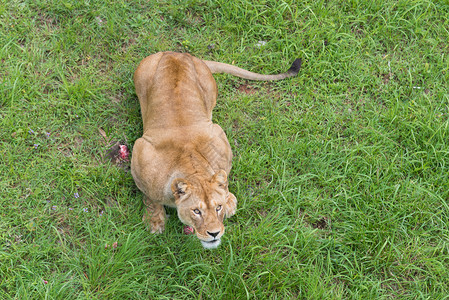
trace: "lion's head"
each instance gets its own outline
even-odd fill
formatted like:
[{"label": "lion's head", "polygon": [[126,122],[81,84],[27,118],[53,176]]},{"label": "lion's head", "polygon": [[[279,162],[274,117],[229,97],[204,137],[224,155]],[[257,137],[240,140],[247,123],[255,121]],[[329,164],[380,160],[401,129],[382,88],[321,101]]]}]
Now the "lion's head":
[{"label": "lion's head", "polygon": [[201,179],[194,177],[188,179],[182,178],[176,178],[172,183],[171,187],[175,200],[179,219],[185,224],[194,228],[197,236],[205,248],[210,249],[218,247],[225,230],[223,223],[224,217],[230,217],[235,213],[236,205],[236,199],[234,195],[229,192],[227,182],[227,175],[225,171],[221,170],[214,175],[209,179]]}]

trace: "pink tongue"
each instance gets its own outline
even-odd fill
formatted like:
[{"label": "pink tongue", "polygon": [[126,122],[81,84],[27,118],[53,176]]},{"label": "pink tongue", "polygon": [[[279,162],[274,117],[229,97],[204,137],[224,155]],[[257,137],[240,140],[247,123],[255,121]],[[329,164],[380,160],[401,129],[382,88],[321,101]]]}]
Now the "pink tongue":
[{"label": "pink tongue", "polygon": [[193,227],[191,227],[187,225],[185,225],[183,230],[184,232],[184,234],[189,235],[194,233],[194,231]]}]

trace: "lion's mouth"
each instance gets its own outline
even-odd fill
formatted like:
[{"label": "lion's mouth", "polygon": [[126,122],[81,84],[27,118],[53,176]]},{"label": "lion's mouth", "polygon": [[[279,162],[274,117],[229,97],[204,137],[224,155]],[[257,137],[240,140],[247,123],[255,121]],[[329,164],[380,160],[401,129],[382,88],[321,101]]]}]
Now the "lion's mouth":
[{"label": "lion's mouth", "polygon": [[214,249],[218,247],[220,245],[221,241],[220,239],[214,239],[216,240],[209,241],[205,241],[201,240],[201,242],[204,248],[209,249]]}]

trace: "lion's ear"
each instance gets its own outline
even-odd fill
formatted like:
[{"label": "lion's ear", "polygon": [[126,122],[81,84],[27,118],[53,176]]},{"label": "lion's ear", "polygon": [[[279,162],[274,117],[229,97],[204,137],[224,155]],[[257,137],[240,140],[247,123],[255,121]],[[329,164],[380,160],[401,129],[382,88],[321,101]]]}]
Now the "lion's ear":
[{"label": "lion's ear", "polygon": [[175,198],[175,200],[179,200],[179,199],[187,194],[188,194],[189,190],[190,184],[186,179],[181,178],[178,178],[174,179],[171,185],[172,192]]},{"label": "lion's ear", "polygon": [[215,173],[212,179],[212,182],[219,184],[217,185],[219,186],[225,189],[226,189],[228,184],[227,175],[226,171],[222,170],[220,170],[216,173]]},{"label": "lion's ear", "polygon": [[233,193],[229,193],[227,199],[227,201],[225,205],[225,217],[228,218],[234,215],[236,211],[237,204],[237,200]]}]

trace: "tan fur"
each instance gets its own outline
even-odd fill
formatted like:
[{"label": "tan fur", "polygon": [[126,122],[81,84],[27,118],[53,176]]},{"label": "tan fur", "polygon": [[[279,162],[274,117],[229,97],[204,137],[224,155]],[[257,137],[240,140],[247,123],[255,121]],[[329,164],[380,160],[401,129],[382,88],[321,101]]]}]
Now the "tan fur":
[{"label": "tan fur", "polygon": [[151,55],[142,60],[134,75],[135,88],[140,102],[143,125],[143,136],[136,141],[133,149],[131,167],[132,175],[139,189],[143,192],[146,209],[143,219],[153,233],[161,233],[165,226],[165,205],[177,208],[178,216],[183,223],[194,228],[197,236],[205,248],[213,248],[217,247],[224,232],[223,219],[235,214],[237,201],[234,195],[229,192],[227,176],[231,169],[232,154],[230,145],[222,128],[212,122],[212,110],[216,104],[217,86],[208,65],[216,72],[236,71],[234,66],[226,70],[227,65],[213,62],[204,62],[190,55],[170,52],[162,52]]}]

